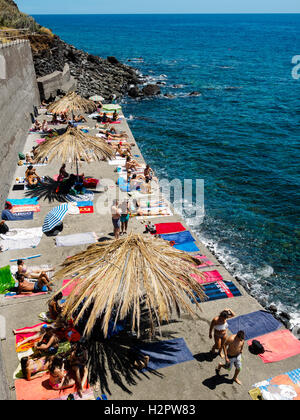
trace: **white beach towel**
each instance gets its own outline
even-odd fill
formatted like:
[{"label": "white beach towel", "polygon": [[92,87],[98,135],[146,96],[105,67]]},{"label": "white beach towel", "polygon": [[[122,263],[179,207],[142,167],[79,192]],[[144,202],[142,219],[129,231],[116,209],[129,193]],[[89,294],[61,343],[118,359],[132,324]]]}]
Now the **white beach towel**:
[{"label": "white beach towel", "polygon": [[62,247],[82,245],[94,243],[98,242],[97,241],[97,235],[93,232],[85,232],[87,233],[82,233],[63,236],[57,236],[56,239],[56,246],[58,247]]},{"label": "white beach towel", "polygon": [[21,229],[16,229],[10,230],[6,235],[0,234],[0,245],[3,251],[18,249],[33,248],[38,246],[43,235],[42,226],[37,228]]}]

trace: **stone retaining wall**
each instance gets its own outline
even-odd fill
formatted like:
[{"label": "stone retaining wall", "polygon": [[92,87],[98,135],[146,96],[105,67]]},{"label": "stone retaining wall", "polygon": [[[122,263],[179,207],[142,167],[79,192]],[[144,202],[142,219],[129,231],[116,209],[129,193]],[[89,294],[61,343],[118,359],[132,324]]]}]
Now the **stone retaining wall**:
[{"label": "stone retaining wall", "polygon": [[32,118],[34,114],[34,106],[38,106],[40,101],[30,45],[26,39],[5,44],[0,45],[0,138],[1,156],[0,165],[1,175],[0,198],[0,211],[2,209],[10,187],[18,158],[18,152],[23,149],[23,145],[32,122]]}]

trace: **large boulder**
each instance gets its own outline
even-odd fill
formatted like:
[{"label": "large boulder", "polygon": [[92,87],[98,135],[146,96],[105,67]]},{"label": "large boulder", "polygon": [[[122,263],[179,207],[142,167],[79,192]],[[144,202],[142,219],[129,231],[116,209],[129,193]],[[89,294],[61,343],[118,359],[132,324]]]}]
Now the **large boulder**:
[{"label": "large boulder", "polygon": [[159,95],[161,92],[160,87],[158,85],[152,84],[148,84],[150,85],[146,85],[142,90],[142,93],[146,96],[152,96]]}]

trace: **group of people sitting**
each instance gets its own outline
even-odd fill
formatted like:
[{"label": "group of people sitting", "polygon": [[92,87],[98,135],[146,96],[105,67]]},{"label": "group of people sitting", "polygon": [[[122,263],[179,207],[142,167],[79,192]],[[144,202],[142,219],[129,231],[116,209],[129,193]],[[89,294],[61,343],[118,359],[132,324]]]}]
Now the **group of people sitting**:
[{"label": "group of people sitting", "polygon": [[118,112],[116,111],[114,111],[112,117],[108,117],[106,112],[100,112],[100,113],[96,118],[97,122],[100,123],[109,123],[118,121],[119,117]]},{"label": "group of people sitting", "polygon": [[53,130],[49,128],[48,123],[46,120],[42,120],[44,121],[41,123],[37,120],[36,119],[33,125],[32,131],[36,131],[41,132],[45,134],[47,134],[51,132]]},{"label": "group of people sitting", "polygon": [[126,157],[126,163],[127,179],[130,187],[130,191],[139,191],[145,194],[151,194],[152,190],[151,189],[151,181],[159,182],[158,181],[157,177],[154,176],[154,172],[151,167],[147,164],[143,171],[138,170],[144,167],[129,156]]},{"label": "group of people sitting", "polygon": [[[13,331],[15,334],[28,333],[34,334],[17,343],[17,347],[21,347],[30,341],[33,342],[33,355],[21,358],[21,367],[24,378],[29,381],[43,375],[47,370],[49,373],[49,384],[52,389],[58,391],[70,388],[75,385],[78,395],[82,398],[82,393],[87,382],[88,378],[88,353],[87,348],[80,335],[74,327],[72,321],[66,321],[60,314],[53,325],[43,324],[39,326],[28,329]],[[62,295],[58,294],[49,303],[49,309],[54,300],[61,299]]]}]

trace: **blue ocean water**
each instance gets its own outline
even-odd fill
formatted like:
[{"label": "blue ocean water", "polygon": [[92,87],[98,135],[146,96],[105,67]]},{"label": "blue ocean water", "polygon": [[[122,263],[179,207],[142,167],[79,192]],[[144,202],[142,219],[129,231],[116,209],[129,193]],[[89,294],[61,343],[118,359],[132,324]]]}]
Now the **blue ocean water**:
[{"label": "blue ocean water", "polygon": [[[121,61],[132,65],[143,74],[150,75],[154,81],[162,81],[162,92],[174,95],[173,100],[162,96],[151,100],[137,101],[126,99],[123,104],[125,115],[130,116],[129,124],[145,158],[149,162],[160,178],[175,179],[205,179],[205,217],[190,217],[188,211],[184,214],[190,226],[246,288],[263,304],[275,303],[280,309],[288,311],[300,321],[300,278],[298,272],[300,228],[298,223],[299,209],[299,162],[300,80],[292,77],[292,57],[300,54],[300,15],[100,15],[46,16],[34,16],[40,24],[50,28],[64,40],[79,48],[103,57],[114,55]],[[143,62],[127,62],[134,57],[143,57]],[[188,96],[191,91],[199,91],[202,95],[195,97]]]}]

